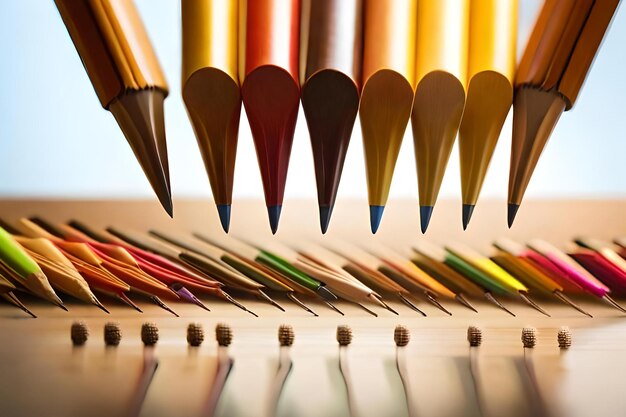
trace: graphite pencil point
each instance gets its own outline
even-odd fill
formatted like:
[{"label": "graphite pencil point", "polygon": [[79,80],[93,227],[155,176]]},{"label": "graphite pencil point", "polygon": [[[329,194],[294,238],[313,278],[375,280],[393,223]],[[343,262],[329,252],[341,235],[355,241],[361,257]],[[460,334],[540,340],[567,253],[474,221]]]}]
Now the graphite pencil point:
[{"label": "graphite pencil point", "polygon": [[319,206],[320,224],[322,234],[325,234],[327,231],[332,213],[334,207],[330,206]]},{"label": "graphite pencil point", "polygon": [[229,204],[219,204],[217,205],[216,205],[218,212],[221,224],[222,227],[225,233],[229,232],[230,219],[231,213],[231,205]]},{"label": "graphite pencil point", "polygon": [[267,207],[269,220],[272,233],[272,234],[276,234],[278,228],[281,212],[282,206],[280,205],[274,205],[276,206],[271,206]]},{"label": "graphite pencil point", "polygon": [[463,230],[467,230],[466,229],[472,216],[475,206],[476,205],[468,204],[463,204],[462,209],[462,214]]},{"label": "graphite pencil point", "polygon": [[517,213],[520,206],[519,204],[508,203],[508,227],[511,228],[515,219]]},{"label": "graphite pencil point", "polygon": [[376,233],[380,225],[385,206],[370,205],[370,221],[372,234]]},{"label": "graphite pencil point", "polygon": [[434,206],[420,206],[420,216],[421,230],[423,234],[425,233],[429,225],[433,210]]},{"label": "graphite pencil point", "polygon": [[136,91],[131,91],[121,95],[109,105],[109,109],[114,116],[124,134],[161,204],[171,218],[173,214],[173,210],[165,134],[163,110],[163,102],[166,94],[159,89],[152,88]]}]

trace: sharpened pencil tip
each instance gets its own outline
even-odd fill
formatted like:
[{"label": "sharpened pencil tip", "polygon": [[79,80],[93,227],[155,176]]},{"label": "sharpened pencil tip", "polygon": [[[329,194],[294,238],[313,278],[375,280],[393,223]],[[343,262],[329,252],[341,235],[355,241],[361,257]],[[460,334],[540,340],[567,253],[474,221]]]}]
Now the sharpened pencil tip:
[{"label": "sharpened pencil tip", "polygon": [[282,207],[281,205],[277,205],[273,206],[267,206],[269,220],[272,233],[272,234],[276,234],[277,231],[280,218]]},{"label": "sharpened pencil tip", "polygon": [[508,206],[508,227],[511,228],[514,222],[517,213],[520,206],[519,204],[509,203]]},{"label": "sharpened pencil tip", "polygon": [[229,232],[230,219],[231,211],[231,205],[229,204],[221,204],[223,205],[217,204],[219,205],[216,205],[218,212],[221,224],[222,227],[225,233]]},{"label": "sharpened pencil tip", "polygon": [[162,206],[171,219],[172,217],[173,219],[173,205],[171,195],[171,193],[168,189],[166,194],[164,190],[163,192],[159,192],[158,198]]},{"label": "sharpened pencil tip", "polygon": [[325,234],[327,231],[332,213],[334,207],[330,206],[319,206],[320,224],[322,234]]},{"label": "sharpened pencil tip", "polygon": [[421,231],[424,235],[429,225],[434,207],[432,206],[420,206],[420,215]]},{"label": "sharpened pencil tip", "polygon": [[468,204],[463,204],[462,209],[462,216],[463,228],[464,232],[466,230],[472,216],[475,206],[476,205]]},{"label": "sharpened pencil tip", "polygon": [[125,93],[116,98],[108,107],[118,123],[161,204],[171,218],[173,214],[173,209],[166,142],[163,110],[164,92],[158,89],[145,89],[137,91],[133,90]]},{"label": "sharpened pencil tip", "polygon": [[385,207],[386,206],[370,205],[370,218],[371,230],[372,234],[375,234],[379,228],[382,217]]}]

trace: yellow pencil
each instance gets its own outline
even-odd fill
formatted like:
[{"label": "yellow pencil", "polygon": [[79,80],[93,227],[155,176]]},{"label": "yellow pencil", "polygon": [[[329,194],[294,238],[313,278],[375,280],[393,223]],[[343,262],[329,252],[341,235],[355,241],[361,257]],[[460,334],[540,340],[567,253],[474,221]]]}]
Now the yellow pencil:
[{"label": "yellow pencil", "polygon": [[418,179],[421,229],[424,234],[428,226],[463,113],[466,95],[467,54],[469,13],[469,0],[419,0],[417,14],[417,49],[415,71],[417,84],[411,118],[414,139]]},{"label": "yellow pencil", "polygon": [[395,166],[412,107],[415,83],[415,45],[417,6],[417,0],[378,0],[365,2],[364,15],[363,87],[359,112],[364,148],[372,234],[378,230],[388,195]]},{"label": "yellow pencil", "polygon": [[487,170],[503,125],[511,107],[513,98],[513,81],[515,66],[518,11],[518,0],[472,0],[470,6],[469,41],[467,87],[467,95],[465,107],[459,131],[459,146],[462,190],[462,220],[464,230],[468,225],[484,181]]}]

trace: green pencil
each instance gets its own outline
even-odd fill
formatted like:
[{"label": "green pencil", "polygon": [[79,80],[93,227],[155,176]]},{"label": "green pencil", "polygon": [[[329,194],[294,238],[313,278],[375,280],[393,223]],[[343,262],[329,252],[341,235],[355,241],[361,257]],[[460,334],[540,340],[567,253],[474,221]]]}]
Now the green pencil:
[{"label": "green pencil", "polygon": [[234,253],[246,259],[252,260],[273,270],[287,277],[296,283],[314,292],[327,302],[337,300],[337,297],[321,282],[311,277],[293,266],[286,260],[276,255],[264,250],[230,238],[227,242],[221,239],[217,242],[201,234],[194,233],[195,237],[201,240],[222,248],[223,249]]},{"label": "green pencil", "polygon": [[62,301],[57,295],[53,289],[44,273],[38,265],[23,249],[6,230],[0,227],[0,261],[5,267],[13,279],[18,283],[36,295],[57,305],[62,309],[67,310]]},{"label": "green pencil", "polygon": [[485,297],[491,302],[511,315],[516,316],[497,300],[492,293],[505,295],[510,293],[509,289],[497,282],[491,279],[489,276],[465,261],[456,255],[439,247],[421,241],[413,247],[414,251],[434,261],[445,265],[466,277],[483,289]]}]

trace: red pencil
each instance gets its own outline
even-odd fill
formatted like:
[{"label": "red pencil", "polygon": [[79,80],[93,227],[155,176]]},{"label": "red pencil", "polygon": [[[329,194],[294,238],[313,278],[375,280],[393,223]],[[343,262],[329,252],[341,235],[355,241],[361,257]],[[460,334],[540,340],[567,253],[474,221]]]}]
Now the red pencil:
[{"label": "red pencil", "polygon": [[247,0],[245,31],[245,51],[243,55],[242,94],[243,101],[250,125],[262,177],[266,203],[272,232],[276,232],[282,206],[287,172],[299,106],[300,91],[298,70],[299,64],[300,0]]}]

